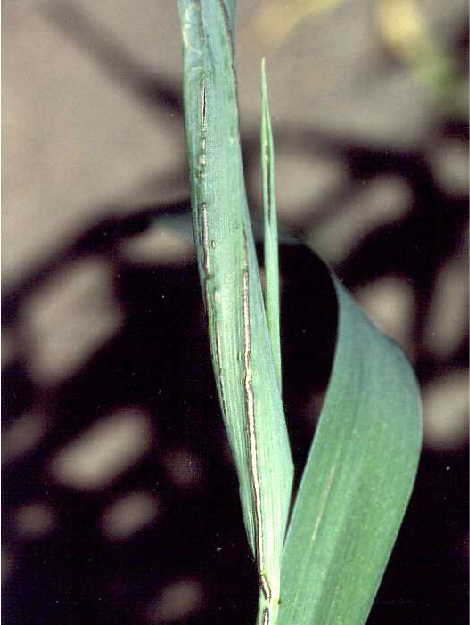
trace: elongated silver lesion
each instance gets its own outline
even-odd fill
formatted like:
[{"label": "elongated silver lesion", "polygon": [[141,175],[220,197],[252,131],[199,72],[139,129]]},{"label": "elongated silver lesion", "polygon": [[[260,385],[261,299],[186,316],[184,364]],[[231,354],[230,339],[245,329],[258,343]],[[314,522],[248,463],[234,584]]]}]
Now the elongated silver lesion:
[{"label": "elongated silver lesion", "polygon": [[213,330],[213,343],[215,343],[215,347],[214,360],[216,364],[218,372],[217,380],[219,388],[219,397],[223,414],[225,418],[227,414],[227,408],[223,372],[223,364],[221,342],[220,332],[215,309],[214,307],[212,314],[213,314],[212,326]]},{"label": "elongated silver lesion", "polygon": [[201,81],[201,95],[200,93],[201,100],[201,129],[205,134],[206,128],[206,120],[207,102],[206,85],[204,75]]},{"label": "elongated silver lesion", "polygon": [[[244,373],[244,393],[247,421],[249,464],[253,495],[253,505],[255,517],[255,549],[257,558],[260,586],[268,606],[272,600],[272,593],[265,572],[264,534],[263,529],[261,499],[261,490],[259,476],[259,465],[257,436],[255,420],[255,407],[253,389],[253,381],[251,343],[250,303],[249,294],[249,279],[246,236],[244,232],[243,249],[242,297],[243,307],[243,337],[244,349],[243,353]],[[268,622],[269,608],[266,608],[263,617],[263,624]]]},{"label": "elongated silver lesion", "polygon": [[263,620],[262,625],[269,625],[269,612],[268,607],[266,607],[263,614]]},{"label": "elongated silver lesion", "polygon": [[206,138],[207,104],[207,99],[206,82],[203,74],[201,81],[200,93],[201,107],[201,140],[199,161],[200,163],[200,174],[201,180],[204,175],[204,171],[206,164]]},{"label": "elongated silver lesion", "polygon": [[209,229],[208,224],[207,203],[203,201],[200,206],[201,224],[201,232],[203,259],[203,267],[206,279],[206,280],[210,278],[211,272],[210,254],[209,243]]}]

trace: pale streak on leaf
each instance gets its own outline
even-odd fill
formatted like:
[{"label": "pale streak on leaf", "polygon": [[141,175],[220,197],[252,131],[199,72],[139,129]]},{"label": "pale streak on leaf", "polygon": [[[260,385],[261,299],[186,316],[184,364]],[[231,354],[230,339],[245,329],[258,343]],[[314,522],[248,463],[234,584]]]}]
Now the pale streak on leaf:
[{"label": "pale streak on leaf", "polygon": [[203,253],[204,257],[203,261],[204,269],[206,273],[206,279],[210,278],[210,261],[209,240],[208,227],[207,206],[205,202],[201,202],[201,222],[202,237]]},{"label": "pale streak on leaf", "polygon": [[254,501],[254,507],[256,519],[255,527],[256,535],[256,555],[257,555],[260,584],[266,600],[269,606],[272,599],[272,593],[265,573],[266,565],[265,561],[263,527],[264,521],[262,517],[260,479],[258,457],[258,447],[256,430],[254,400],[252,382],[250,313],[248,263],[246,245],[246,238],[244,238],[243,261],[243,319],[244,341],[244,389],[248,422],[250,467]]},{"label": "pale streak on leaf", "polygon": [[334,465],[331,470],[329,474],[323,491],[320,499],[318,515],[316,519],[312,535],[312,542],[316,540],[318,530],[321,523],[324,517],[325,509],[327,500],[333,481],[336,468],[336,465]]}]

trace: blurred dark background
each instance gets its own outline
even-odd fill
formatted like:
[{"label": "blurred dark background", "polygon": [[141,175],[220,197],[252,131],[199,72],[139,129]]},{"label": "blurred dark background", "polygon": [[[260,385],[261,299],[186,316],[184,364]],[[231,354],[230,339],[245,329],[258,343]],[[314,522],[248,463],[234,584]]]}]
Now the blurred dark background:
[{"label": "blurred dark background", "polygon": [[[84,0],[67,3],[29,0],[6,0],[2,3],[3,49],[3,422],[3,609],[7,625],[202,623],[252,623],[257,606],[256,574],[244,534],[234,471],[216,398],[191,235],[183,133],[179,28],[175,3],[150,0]],[[255,221],[259,210],[259,58],[266,55],[275,138],[279,219],[282,230],[305,243],[281,247],[285,404],[299,473],[308,448],[332,359],[336,309],[325,271],[308,247],[315,249],[336,271],[377,325],[401,344],[416,368],[424,401],[424,449],[412,501],[370,617],[369,625],[468,623],[468,32],[466,3],[399,0],[239,1],[238,36],[239,90],[247,184]]]}]

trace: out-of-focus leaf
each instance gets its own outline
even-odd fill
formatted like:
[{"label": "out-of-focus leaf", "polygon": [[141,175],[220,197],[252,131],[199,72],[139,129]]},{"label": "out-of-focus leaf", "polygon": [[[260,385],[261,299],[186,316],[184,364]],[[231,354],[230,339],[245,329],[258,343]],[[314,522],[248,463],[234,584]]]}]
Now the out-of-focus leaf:
[{"label": "out-of-focus leaf", "polygon": [[261,2],[253,19],[252,28],[261,40],[263,44],[272,47],[279,47],[302,21],[319,16],[335,8],[344,2],[344,0],[290,0],[288,3],[283,0],[265,0]]},{"label": "out-of-focus leaf", "polygon": [[366,620],[400,526],[413,486],[421,445],[422,431],[420,398],[412,370],[399,348],[377,330],[358,308],[336,278],[332,277],[338,302],[339,315],[337,341],[331,377],[313,444],[302,478],[286,540],[281,576],[281,603],[278,625],[362,625]]},{"label": "out-of-focus leaf", "polygon": [[378,32],[383,42],[392,54],[409,66],[418,82],[428,89],[435,103],[446,109],[454,107],[461,81],[457,74],[454,61],[426,19],[422,9],[422,4],[416,0],[379,0],[374,6]]}]

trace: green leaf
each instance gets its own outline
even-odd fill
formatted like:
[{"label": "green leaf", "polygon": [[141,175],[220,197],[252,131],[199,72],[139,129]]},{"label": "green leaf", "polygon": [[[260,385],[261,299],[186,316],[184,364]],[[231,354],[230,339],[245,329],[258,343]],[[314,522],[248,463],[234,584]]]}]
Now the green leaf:
[{"label": "green leaf", "polygon": [[238,475],[244,520],[250,545],[257,562],[260,580],[259,623],[275,625],[278,604],[282,550],[290,501],[293,468],[282,404],[271,347],[243,178],[233,54],[232,32],[234,3],[224,0],[178,0],[183,39],[186,140],[189,165],[194,228],[199,268],[208,318],[212,360],[220,402]]},{"label": "green leaf", "polygon": [[[419,398],[412,370],[398,348],[376,330],[333,277],[339,310],[338,335],[331,379],[313,446],[301,482],[284,548],[283,543],[291,491],[292,466],[278,379],[281,369],[275,365],[276,333],[268,330],[243,179],[233,53],[234,3],[229,0],[179,0],[184,48],[185,116],[194,228],[202,288],[207,311],[212,357],[219,397],[238,474],[244,519],[250,545],[258,565],[260,581],[259,625],[360,625],[365,622],[402,520],[412,488],[421,445],[421,423]],[[272,142],[264,83],[262,152],[268,159],[264,175],[267,239],[273,235],[274,186]],[[268,265],[274,266],[273,256],[267,253]],[[277,291],[271,285],[266,299]],[[271,313],[275,306],[267,303]]]},{"label": "green leaf", "polygon": [[413,373],[407,361],[397,346],[379,332],[363,314],[337,280],[333,278],[339,309],[338,333],[332,373],[314,441],[301,482],[286,541],[282,566],[281,597],[278,625],[359,625],[365,622],[398,532],[412,489],[421,447],[422,432],[420,399]]},{"label": "green leaf", "polygon": [[278,244],[277,221],[275,197],[274,152],[272,129],[268,103],[267,84],[265,66],[265,58],[262,59],[261,70],[262,119],[261,126],[261,148],[260,152],[263,196],[264,218],[264,248],[266,283],[266,313],[279,387],[282,394],[282,372],[280,330],[280,305]]}]

